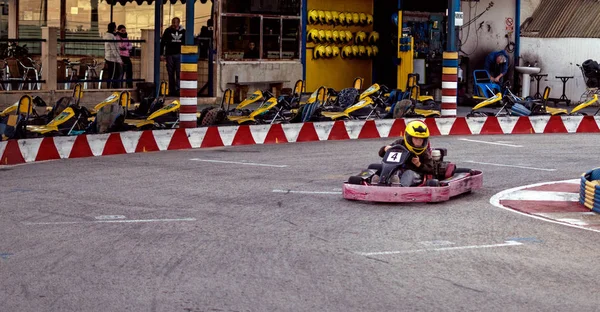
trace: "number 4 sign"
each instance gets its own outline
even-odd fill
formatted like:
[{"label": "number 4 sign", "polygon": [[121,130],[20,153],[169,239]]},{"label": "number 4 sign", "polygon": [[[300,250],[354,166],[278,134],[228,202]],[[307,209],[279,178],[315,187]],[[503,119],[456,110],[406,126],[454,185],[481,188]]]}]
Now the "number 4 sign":
[{"label": "number 4 sign", "polygon": [[388,162],[392,162],[399,163],[401,158],[402,153],[398,152],[391,152],[388,157],[386,161]]}]

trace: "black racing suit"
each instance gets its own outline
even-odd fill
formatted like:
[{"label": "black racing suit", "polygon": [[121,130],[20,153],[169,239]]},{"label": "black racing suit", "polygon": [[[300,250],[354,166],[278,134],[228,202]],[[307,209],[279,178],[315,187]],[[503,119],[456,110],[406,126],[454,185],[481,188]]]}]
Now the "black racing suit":
[{"label": "black racing suit", "polygon": [[[422,179],[422,176],[428,174],[434,174],[434,167],[433,160],[431,155],[431,151],[428,147],[422,154],[418,156],[420,161],[421,165],[418,167],[412,163],[412,158],[406,162],[406,169],[400,178],[400,184],[404,186],[411,186],[415,184],[418,180]],[[397,140],[390,144],[391,146],[396,145],[401,145],[406,147],[406,145],[403,138]],[[379,151],[379,156],[382,157],[386,154],[384,145]]]}]

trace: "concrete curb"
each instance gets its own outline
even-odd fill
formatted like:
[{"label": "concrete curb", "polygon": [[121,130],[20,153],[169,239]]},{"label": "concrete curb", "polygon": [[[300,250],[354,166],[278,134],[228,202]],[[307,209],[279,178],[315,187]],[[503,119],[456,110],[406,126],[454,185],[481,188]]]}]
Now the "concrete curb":
[{"label": "concrete curb", "polygon": [[[239,145],[268,144],[320,141],[398,137],[402,135],[406,125],[411,119],[321,122],[313,123],[261,125],[225,126],[187,129],[157,130],[62,137],[53,137],[5,141],[0,143],[0,165],[10,165],[50,160],[171,150]],[[431,136],[448,135],[534,134],[565,133],[600,133],[600,116],[535,116],[525,117],[428,118],[423,121],[430,127]]]}]

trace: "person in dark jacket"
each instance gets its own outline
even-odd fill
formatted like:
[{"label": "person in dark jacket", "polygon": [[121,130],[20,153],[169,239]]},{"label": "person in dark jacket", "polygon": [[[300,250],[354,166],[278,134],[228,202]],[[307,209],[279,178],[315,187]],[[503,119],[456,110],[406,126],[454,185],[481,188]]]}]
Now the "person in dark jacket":
[{"label": "person in dark jacket", "polygon": [[161,54],[165,55],[169,81],[169,94],[175,96],[179,95],[180,69],[181,47],[185,42],[185,29],[180,26],[180,19],[176,17],[172,19],[172,25],[165,30],[161,39]]},{"label": "person in dark jacket", "polygon": [[506,51],[502,50],[490,53],[486,58],[484,68],[491,76],[491,82],[502,83],[503,77],[507,75],[508,69],[508,64],[509,56]]},{"label": "person in dark jacket", "polygon": [[256,59],[260,58],[260,55],[259,50],[256,46],[254,42],[250,42],[248,46],[248,50],[244,53],[243,58],[246,59]]},{"label": "person in dark jacket", "polygon": [[[394,145],[401,145],[407,148],[414,155],[410,162],[406,164],[406,168],[401,177],[394,175],[389,180],[394,184],[398,184],[408,187],[416,184],[423,179],[423,175],[429,174],[433,174],[434,170],[433,160],[429,146],[429,138],[430,134],[427,125],[421,121],[412,121],[407,124],[403,138],[395,141],[389,145],[383,146],[379,151],[379,156],[383,157],[388,150]],[[378,175],[375,183],[378,183]]]}]

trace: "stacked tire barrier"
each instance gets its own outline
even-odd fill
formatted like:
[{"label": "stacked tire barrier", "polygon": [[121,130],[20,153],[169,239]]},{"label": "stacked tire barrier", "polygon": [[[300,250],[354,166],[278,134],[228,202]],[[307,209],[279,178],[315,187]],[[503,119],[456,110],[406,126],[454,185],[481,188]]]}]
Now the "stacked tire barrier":
[{"label": "stacked tire barrier", "polygon": [[597,213],[600,213],[600,168],[596,168],[585,173],[581,175],[580,198],[579,202],[589,209]]},{"label": "stacked tire barrier", "polygon": [[191,128],[196,127],[197,115],[196,117],[198,101],[197,98],[198,86],[197,82],[198,76],[198,46],[182,46],[181,51],[180,93],[180,126],[182,128]]},{"label": "stacked tire barrier", "polygon": [[[340,140],[389,138],[403,136],[406,123],[415,119],[385,119],[381,120],[366,120],[263,125],[221,126],[179,129],[138,131],[92,135],[85,134],[76,136],[60,137],[52,137],[6,141],[0,142],[0,165],[9,165],[49,160],[159,151],[183,149],[217,147],[237,145],[270,144]],[[424,119],[430,130],[431,136],[462,135],[501,135],[569,133],[600,133],[600,116],[534,116],[532,117],[482,117],[432,118]]]}]

